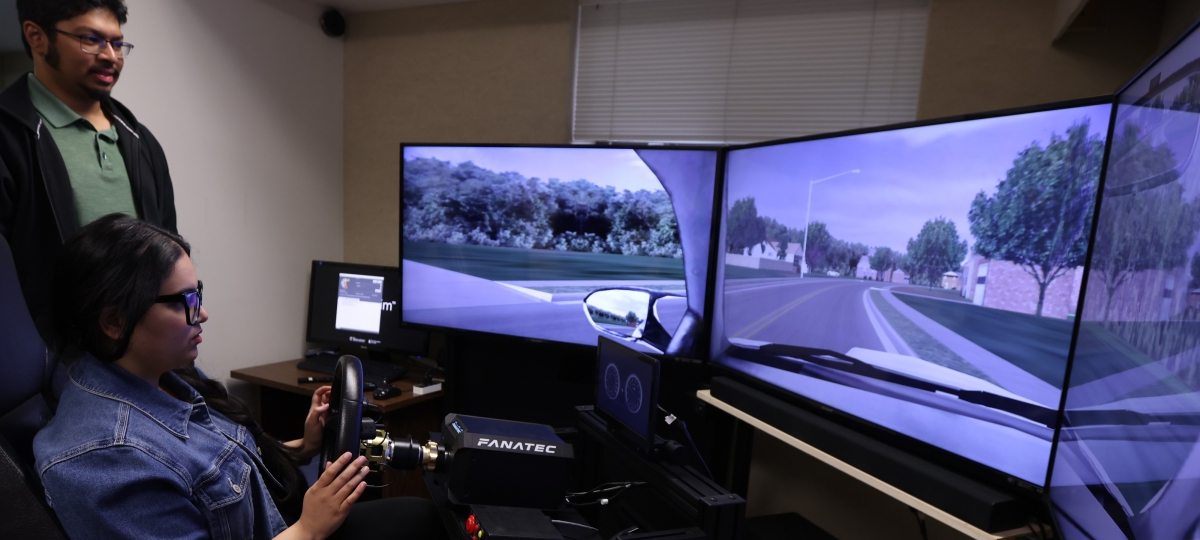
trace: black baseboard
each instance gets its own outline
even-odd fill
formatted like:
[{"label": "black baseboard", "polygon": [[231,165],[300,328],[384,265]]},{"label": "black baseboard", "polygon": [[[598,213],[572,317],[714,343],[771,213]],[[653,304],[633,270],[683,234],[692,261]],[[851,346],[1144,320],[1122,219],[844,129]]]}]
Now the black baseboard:
[{"label": "black baseboard", "polygon": [[712,380],[712,396],[831,455],[852,466],[987,532],[1000,532],[1026,526],[1035,513],[1035,504],[967,477],[762,392],[726,377],[717,377]]}]

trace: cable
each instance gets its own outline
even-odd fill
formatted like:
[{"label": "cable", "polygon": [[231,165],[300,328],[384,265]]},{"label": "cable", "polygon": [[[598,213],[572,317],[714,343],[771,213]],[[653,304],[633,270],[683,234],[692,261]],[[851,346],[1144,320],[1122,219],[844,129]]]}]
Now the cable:
[{"label": "cable", "polygon": [[[556,525],[576,528],[584,530],[584,537],[599,533],[597,529],[586,525],[563,520],[551,519],[550,522]],[[559,533],[568,538],[577,538],[575,537],[569,536],[559,528]]]},{"label": "cable", "polygon": [[[644,482],[627,482],[622,485],[601,489],[598,488],[582,494],[568,495],[565,499],[567,503],[573,506],[607,505],[621,495],[629,488],[647,484]],[[581,497],[587,495],[594,495],[607,492],[614,491],[616,492],[604,498],[585,502],[577,502],[570,500],[574,497]]]},{"label": "cable", "polygon": [[687,427],[686,422],[672,414],[660,405],[657,405],[657,409],[664,415],[662,418],[668,425],[673,427],[678,423],[678,429],[686,439],[687,443],[687,447],[691,452],[691,456],[696,462],[700,470],[706,474],[710,480],[715,480],[711,472],[699,451]]},{"label": "cable", "polygon": [[622,489],[634,486],[646,485],[646,482],[634,481],[622,481],[618,482],[610,482],[597,486],[590,490],[582,492],[568,492],[566,497],[582,496],[617,489]]},{"label": "cable", "polygon": [[1044,529],[1043,525],[1035,522],[1031,517],[1027,517],[1026,522],[1032,534],[1036,535],[1039,540],[1046,540],[1046,537],[1044,533]]},{"label": "cable", "polygon": [[386,467],[390,473],[387,476],[388,481],[382,485],[376,486],[368,484],[365,488],[370,489],[382,489],[391,485],[395,479],[396,471],[386,463],[381,463],[379,472],[382,477],[384,474],[383,468]]},{"label": "cable", "polygon": [[914,508],[910,507],[910,509],[916,518],[918,522],[920,532],[923,540],[928,540],[928,536],[925,518]]}]

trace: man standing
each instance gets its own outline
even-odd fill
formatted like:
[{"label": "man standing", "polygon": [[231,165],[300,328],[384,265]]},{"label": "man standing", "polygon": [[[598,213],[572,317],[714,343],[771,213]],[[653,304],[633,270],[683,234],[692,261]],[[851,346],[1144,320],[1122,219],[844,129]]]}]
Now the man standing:
[{"label": "man standing", "polygon": [[164,153],[152,134],[133,117],[129,110],[109,96],[133,47],[123,36],[121,27],[128,19],[124,0],[18,0],[17,6],[27,53],[34,59],[34,70],[0,93],[0,232],[10,244],[24,296],[40,333],[49,337],[52,268],[59,250],[78,228],[104,215],[120,211],[176,231],[173,190]]}]

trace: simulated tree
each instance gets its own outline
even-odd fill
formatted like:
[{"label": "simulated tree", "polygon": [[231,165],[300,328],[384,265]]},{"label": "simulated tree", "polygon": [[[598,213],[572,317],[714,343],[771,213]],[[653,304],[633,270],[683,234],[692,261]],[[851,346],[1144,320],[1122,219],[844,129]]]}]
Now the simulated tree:
[{"label": "simulated tree", "polygon": [[1018,266],[1036,281],[1039,291],[1036,314],[1042,315],[1047,290],[1051,283],[1085,262],[1104,145],[1100,137],[1089,133],[1089,124],[1087,120],[1071,125],[1063,138],[1053,133],[1045,148],[1035,142],[1019,153],[992,197],[981,191],[972,202],[968,217],[971,232],[975,238],[974,252],[989,259],[1008,261]]},{"label": "simulated tree", "polygon": [[765,222],[759,217],[754,197],[747,197],[742,199],[735,201],[729,212],[726,244],[728,253],[742,253],[747,248],[760,243],[766,240]]},{"label": "simulated tree", "polygon": [[898,253],[889,247],[884,246],[877,247],[874,253],[869,259],[870,268],[876,272],[876,280],[884,280],[884,273],[895,269],[898,261]]},{"label": "simulated tree", "polygon": [[1191,267],[1191,279],[1188,287],[1190,291],[1194,291],[1200,289],[1200,254],[1192,256]]},{"label": "simulated tree", "polygon": [[829,255],[837,241],[829,232],[825,224],[819,221],[812,221],[808,226],[806,239],[807,243],[803,246],[805,251],[804,258],[810,272],[816,272],[830,267]]},{"label": "simulated tree", "polygon": [[935,284],[939,286],[942,275],[946,272],[959,268],[967,253],[967,242],[960,239],[956,225],[950,219],[939,217],[925,223],[916,237],[909,240],[907,244],[907,255],[903,269],[915,284],[924,284],[932,288]]},{"label": "simulated tree", "polygon": [[1178,268],[1187,263],[1187,250],[1194,243],[1200,223],[1197,203],[1184,201],[1182,185],[1171,183],[1150,190],[1106,198],[1103,203],[1097,230],[1097,240],[1092,268],[1105,288],[1106,295],[1102,320],[1109,320],[1118,290],[1140,272]]},{"label": "simulated tree", "polygon": [[515,172],[498,173],[466,162],[457,165],[431,158],[415,158],[405,162],[403,190],[403,229],[405,241],[431,242],[536,249],[555,249],[601,253],[679,258],[683,255],[676,219],[669,195],[663,190],[618,191],[610,187],[601,187],[585,180],[566,182],[525,177]]},{"label": "simulated tree", "polygon": [[1200,209],[1195,201],[1185,200],[1183,187],[1177,182],[1176,159],[1165,145],[1153,145],[1147,141],[1135,120],[1124,125],[1119,134],[1114,138],[1105,192],[1101,206],[1091,268],[1106,292],[1102,320],[1108,321],[1112,314],[1113,302],[1121,288],[1140,272],[1178,268],[1187,264],[1187,251],[1194,242],[1200,226]]}]

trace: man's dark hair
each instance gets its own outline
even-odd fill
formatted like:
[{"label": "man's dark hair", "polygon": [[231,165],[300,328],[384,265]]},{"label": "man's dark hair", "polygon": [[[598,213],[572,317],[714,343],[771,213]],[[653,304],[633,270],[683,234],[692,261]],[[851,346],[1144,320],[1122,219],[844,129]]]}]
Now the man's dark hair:
[{"label": "man's dark hair", "polygon": [[[17,0],[17,10],[18,20],[21,25],[26,21],[31,21],[38,25],[52,39],[57,23],[68,20],[96,9],[107,9],[114,14],[120,24],[124,25],[127,21],[127,9],[124,0]],[[22,31],[22,40],[25,51],[29,57],[33,59],[31,47],[25,39]]]}]

